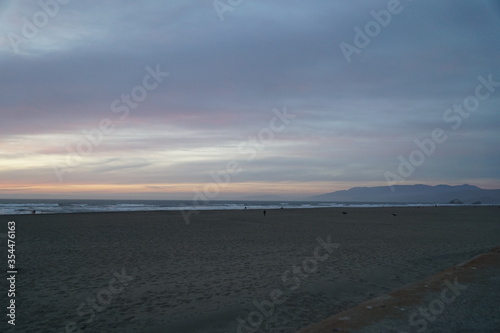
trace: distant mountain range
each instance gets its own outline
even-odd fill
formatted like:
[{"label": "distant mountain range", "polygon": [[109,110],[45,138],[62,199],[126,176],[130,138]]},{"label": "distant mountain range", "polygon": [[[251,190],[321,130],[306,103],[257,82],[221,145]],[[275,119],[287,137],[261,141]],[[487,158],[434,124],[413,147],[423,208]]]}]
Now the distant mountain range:
[{"label": "distant mountain range", "polygon": [[500,189],[492,190],[481,189],[479,187],[466,184],[457,186],[441,185],[432,186],[431,185],[397,185],[393,186],[393,192],[389,186],[373,187],[357,187],[347,190],[343,190],[310,197],[309,200],[320,201],[347,202],[408,203],[449,203],[454,200],[467,204],[475,203],[492,204],[500,204]]}]

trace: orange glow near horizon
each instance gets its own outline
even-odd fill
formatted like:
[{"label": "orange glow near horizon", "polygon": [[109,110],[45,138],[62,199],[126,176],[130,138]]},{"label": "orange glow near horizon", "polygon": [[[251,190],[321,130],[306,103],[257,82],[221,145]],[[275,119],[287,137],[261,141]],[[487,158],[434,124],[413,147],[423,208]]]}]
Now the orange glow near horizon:
[{"label": "orange glow near horizon", "polygon": [[[180,199],[193,198],[196,193],[201,193],[207,198],[214,200],[227,198],[227,196],[235,195],[240,196],[269,195],[305,197],[342,190],[346,190],[353,187],[388,186],[386,184],[371,182],[358,183],[308,182],[233,182],[226,185],[220,185],[213,183],[196,183],[162,184],[157,183],[145,184],[41,184],[34,185],[20,184],[4,184],[0,189],[0,195],[4,198],[8,196],[22,196],[27,198],[31,195],[39,196],[46,195],[53,197],[70,195],[92,199],[95,195],[108,196],[112,200],[114,195],[118,196],[126,195],[132,199],[140,199],[147,195],[153,196],[158,199],[162,199],[162,194],[173,199],[178,195]],[[484,189],[497,189],[499,185],[492,184],[488,186],[478,186]],[[428,185],[439,185],[437,183]]]},{"label": "orange glow near horizon", "polygon": [[225,185],[220,185],[214,183],[170,184],[65,184],[61,185],[55,184],[24,185],[20,184],[9,184],[0,189],[0,193],[21,193],[26,194],[59,193],[63,194],[68,193],[114,193],[118,194],[123,193],[183,193],[192,194],[196,190],[202,193],[211,193],[220,192],[221,194],[242,193],[253,194],[287,194],[294,193],[315,194],[319,193],[323,190],[331,191],[331,184],[318,184],[314,185],[310,183],[232,183]]}]

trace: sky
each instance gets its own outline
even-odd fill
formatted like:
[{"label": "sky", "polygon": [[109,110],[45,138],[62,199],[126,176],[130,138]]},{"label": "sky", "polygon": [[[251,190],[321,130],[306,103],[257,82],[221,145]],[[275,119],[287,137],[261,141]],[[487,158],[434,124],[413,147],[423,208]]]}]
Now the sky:
[{"label": "sky", "polygon": [[187,199],[191,198],[232,199],[254,195],[277,195],[292,199],[360,186],[384,186],[398,184],[470,184],[485,188],[500,188],[500,6],[498,1],[432,0],[345,1],[251,0],[96,1],[60,0],[22,1],[0,1],[0,198],[82,198]]}]

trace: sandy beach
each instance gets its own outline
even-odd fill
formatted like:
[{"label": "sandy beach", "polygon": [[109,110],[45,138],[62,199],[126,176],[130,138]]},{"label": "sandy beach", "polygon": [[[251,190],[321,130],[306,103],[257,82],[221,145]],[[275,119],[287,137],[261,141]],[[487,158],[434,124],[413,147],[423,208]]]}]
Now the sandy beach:
[{"label": "sandy beach", "polygon": [[[2,233],[6,233],[8,221],[16,221],[16,328],[7,325],[4,313],[0,331],[15,332],[165,332],[186,333],[209,332],[294,332],[369,300],[430,276],[500,245],[500,211],[498,207],[471,207],[355,208],[268,210],[265,217],[262,210],[204,211],[190,217],[191,223],[187,225],[179,212],[141,212],[0,216]],[[0,238],[2,263],[6,266],[6,238]],[[9,289],[4,279],[3,290]]]}]

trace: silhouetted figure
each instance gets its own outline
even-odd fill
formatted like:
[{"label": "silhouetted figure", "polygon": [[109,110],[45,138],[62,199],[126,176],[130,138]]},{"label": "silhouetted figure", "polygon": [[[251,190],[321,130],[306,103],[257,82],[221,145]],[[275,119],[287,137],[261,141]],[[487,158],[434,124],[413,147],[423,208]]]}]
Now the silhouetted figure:
[{"label": "silhouetted figure", "polygon": [[263,213],[264,216],[266,216],[266,210],[264,210]]},{"label": "silhouetted figure", "polygon": [[344,211],[341,213],[344,214],[344,215],[348,213]]}]

